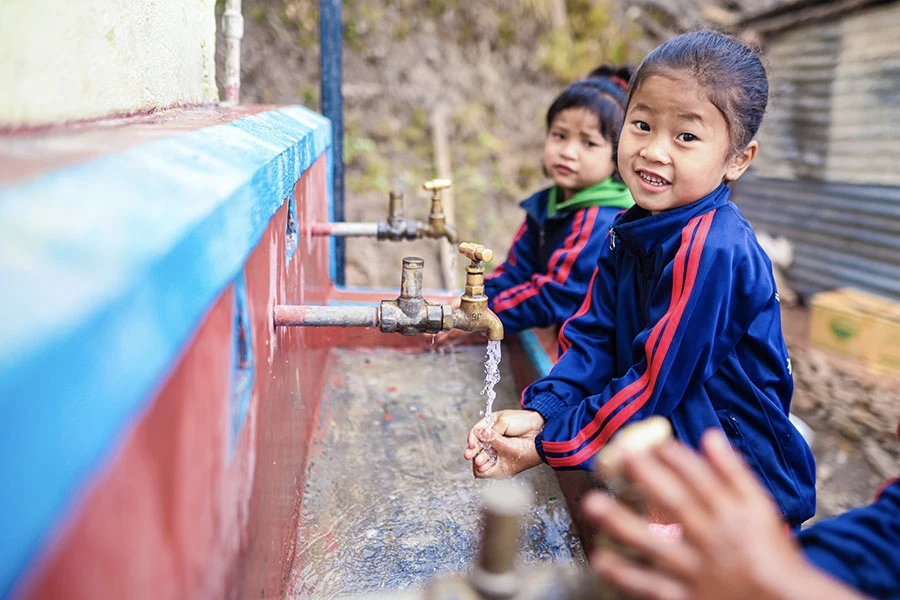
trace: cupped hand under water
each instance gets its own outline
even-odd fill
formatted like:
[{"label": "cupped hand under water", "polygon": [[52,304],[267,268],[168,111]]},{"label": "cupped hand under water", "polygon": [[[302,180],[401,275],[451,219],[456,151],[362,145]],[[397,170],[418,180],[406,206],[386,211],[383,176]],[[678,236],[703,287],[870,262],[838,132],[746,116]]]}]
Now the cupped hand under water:
[{"label": "cupped hand under water", "polygon": [[[468,433],[468,446],[464,453],[464,457],[473,462],[473,475],[478,478],[496,478],[509,477],[540,464],[541,460],[535,445],[535,437],[544,427],[544,419],[538,412],[527,410],[501,410],[479,421]],[[489,422],[491,418],[494,421],[492,427]]]}]

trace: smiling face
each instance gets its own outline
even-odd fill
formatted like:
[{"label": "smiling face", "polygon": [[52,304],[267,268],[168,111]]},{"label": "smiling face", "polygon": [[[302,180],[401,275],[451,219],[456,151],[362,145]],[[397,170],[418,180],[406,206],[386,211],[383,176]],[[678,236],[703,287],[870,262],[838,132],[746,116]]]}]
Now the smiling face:
[{"label": "smiling face", "polygon": [[612,159],[613,149],[611,143],[601,135],[598,117],[586,108],[570,108],[561,111],[555,116],[550,126],[545,143],[543,161],[548,174],[563,191],[563,200],[568,200],[577,192],[609,178],[615,171],[615,165]]},{"label": "smiling face", "polygon": [[687,205],[709,194],[725,180],[734,181],[745,171],[756,154],[757,144],[754,140],[737,155],[730,155],[731,140],[727,123],[722,113],[708,98],[704,89],[691,79],[673,76],[653,75],[642,82],[630,100],[619,142],[618,163],[620,173],[638,205],[654,214]]}]

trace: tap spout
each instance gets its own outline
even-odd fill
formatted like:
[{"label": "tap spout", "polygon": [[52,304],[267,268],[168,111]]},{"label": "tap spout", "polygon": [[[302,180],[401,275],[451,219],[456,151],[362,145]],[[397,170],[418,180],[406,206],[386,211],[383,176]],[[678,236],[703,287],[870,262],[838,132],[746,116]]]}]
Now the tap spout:
[{"label": "tap spout", "polygon": [[482,309],[471,304],[462,305],[458,308],[454,309],[445,321],[443,330],[458,329],[468,332],[482,331],[486,333],[488,340],[497,341],[502,340],[504,336],[504,328],[498,316],[486,307]]},{"label": "tap spout", "polygon": [[445,237],[451,244],[455,244],[458,239],[456,228],[446,222],[442,215],[439,219],[432,217],[427,226],[419,225],[419,233],[420,237],[437,238]]}]

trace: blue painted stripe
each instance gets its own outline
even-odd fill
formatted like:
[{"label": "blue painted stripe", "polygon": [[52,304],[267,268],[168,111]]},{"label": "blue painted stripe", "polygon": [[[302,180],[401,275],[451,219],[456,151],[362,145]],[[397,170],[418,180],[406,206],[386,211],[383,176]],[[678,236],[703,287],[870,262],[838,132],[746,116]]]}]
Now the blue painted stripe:
[{"label": "blue painted stripe", "polygon": [[332,164],[332,134],[329,120],[302,107],[289,107],[156,141],[46,175],[0,191],[0,423],[0,531],[0,597],[6,597],[55,528],[65,521],[67,511],[85,490],[93,474],[105,464],[168,375],[203,316],[238,273],[298,178],[325,152]]},{"label": "blue painted stripe", "polygon": [[530,330],[524,330],[518,334],[519,340],[528,358],[536,372],[537,378],[543,377],[547,375],[552,367],[553,363],[547,354],[534,332]]}]

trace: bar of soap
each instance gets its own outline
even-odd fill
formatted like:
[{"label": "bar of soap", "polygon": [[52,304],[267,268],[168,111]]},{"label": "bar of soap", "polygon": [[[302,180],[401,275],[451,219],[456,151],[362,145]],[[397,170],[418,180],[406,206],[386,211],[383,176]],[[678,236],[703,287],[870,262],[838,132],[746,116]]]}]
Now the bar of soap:
[{"label": "bar of soap", "polygon": [[647,419],[628,425],[618,432],[604,447],[597,455],[594,466],[605,479],[616,479],[620,476],[623,452],[634,454],[647,451],[672,438],[673,434],[671,424],[666,418],[659,416],[653,416]]}]

